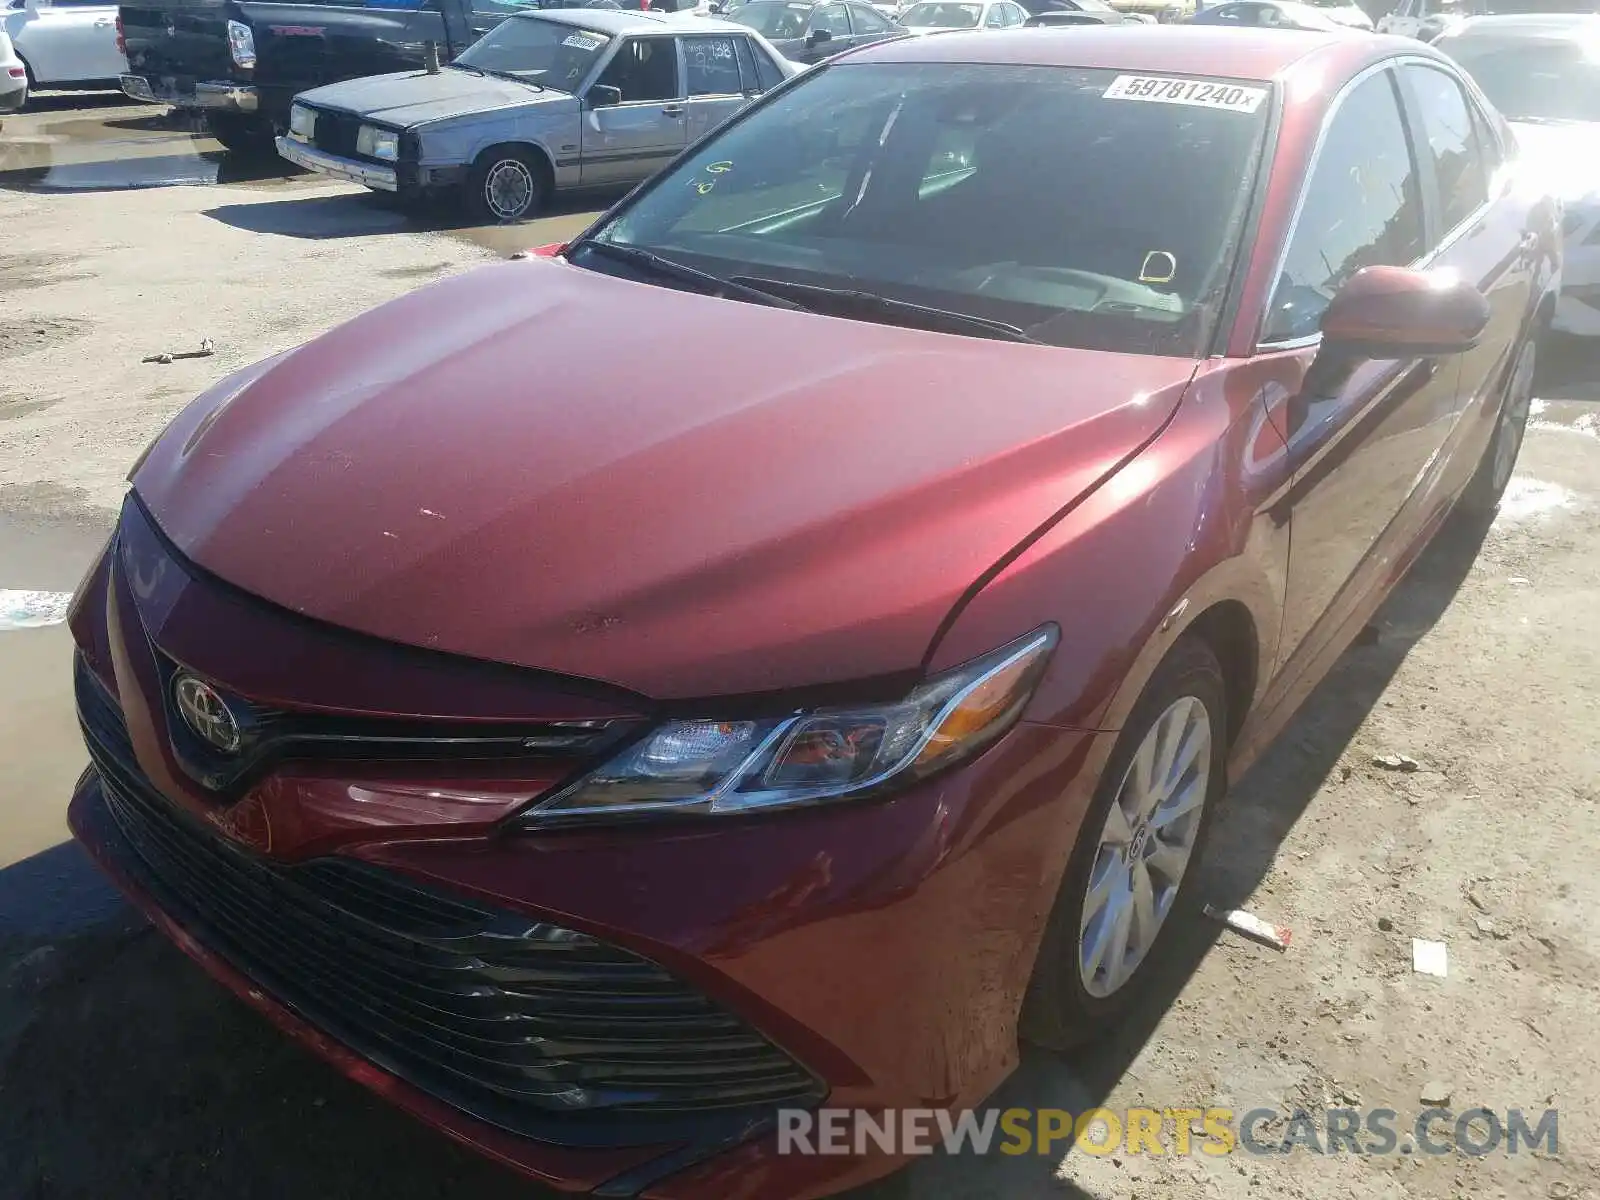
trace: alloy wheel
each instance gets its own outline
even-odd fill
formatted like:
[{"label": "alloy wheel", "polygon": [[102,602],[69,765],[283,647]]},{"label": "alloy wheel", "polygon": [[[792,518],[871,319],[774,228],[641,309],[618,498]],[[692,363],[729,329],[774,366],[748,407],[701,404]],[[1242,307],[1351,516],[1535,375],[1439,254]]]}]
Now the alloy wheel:
[{"label": "alloy wheel", "polygon": [[537,193],[537,186],[532,170],[524,163],[516,159],[504,159],[495,162],[484,176],[483,193],[486,208],[499,221],[517,220],[528,212]]},{"label": "alloy wheel", "polygon": [[1212,761],[1212,731],[1209,710],[1199,698],[1187,695],[1172,703],[1153,723],[1130,762],[1101,830],[1085,896],[1078,941],[1080,979],[1087,994],[1104,999],[1120,989],[1144,961],[1172,908],[1198,839]]}]

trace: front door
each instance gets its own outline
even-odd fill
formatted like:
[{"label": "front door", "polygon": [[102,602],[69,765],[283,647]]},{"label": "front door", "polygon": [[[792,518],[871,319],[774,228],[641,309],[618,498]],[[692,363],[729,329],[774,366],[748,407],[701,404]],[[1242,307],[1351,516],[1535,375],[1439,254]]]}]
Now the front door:
[{"label": "front door", "polygon": [[852,33],[848,15],[842,2],[818,5],[813,11],[808,24],[805,40],[798,54],[799,62],[814,63],[851,48]]},{"label": "front door", "polygon": [[755,77],[747,81],[743,78],[737,43],[747,40],[733,35],[697,35],[680,37],[684,65],[687,100],[686,126],[688,143],[693,143],[738,111],[747,101],[747,96],[761,89]]},{"label": "front door", "polygon": [[851,26],[851,46],[858,46],[900,36],[904,31],[868,3],[853,3],[845,5]]},{"label": "front door", "polygon": [[1262,352],[1280,349],[1296,355],[1307,370],[1298,391],[1273,405],[1272,416],[1286,439],[1295,477],[1286,505],[1292,528],[1280,658],[1314,654],[1384,572],[1386,560],[1409,544],[1398,518],[1446,437],[1461,359],[1455,357],[1335,363],[1320,355],[1320,318],[1337,289],[1363,266],[1418,264],[1427,253],[1427,232],[1421,175],[1409,144],[1392,70],[1382,69],[1361,79],[1336,103],[1287,248],[1265,324]]},{"label": "front door", "polygon": [[686,144],[686,103],[683,95],[676,38],[666,35],[622,39],[595,84],[616,87],[621,95],[621,103],[596,107],[590,98],[585,107],[582,137],[581,183],[586,186],[634,183],[648,177],[682,151]]}]

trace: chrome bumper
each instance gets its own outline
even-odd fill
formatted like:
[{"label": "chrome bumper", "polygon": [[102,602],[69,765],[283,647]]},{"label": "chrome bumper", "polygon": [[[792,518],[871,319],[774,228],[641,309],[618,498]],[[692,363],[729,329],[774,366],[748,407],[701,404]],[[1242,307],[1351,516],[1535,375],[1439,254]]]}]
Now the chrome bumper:
[{"label": "chrome bumper", "polygon": [[374,165],[340,157],[318,150],[286,136],[276,138],[276,148],[281,157],[303,168],[369,187],[391,192],[398,191],[397,175],[393,168]]},{"label": "chrome bumper", "polygon": [[132,99],[152,103],[166,103],[185,108],[255,113],[260,103],[257,88],[226,83],[197,83],[192,92],[181,91],[174,87],[158,86],[143,76],[127,74],[120,77],[121,89]]}]

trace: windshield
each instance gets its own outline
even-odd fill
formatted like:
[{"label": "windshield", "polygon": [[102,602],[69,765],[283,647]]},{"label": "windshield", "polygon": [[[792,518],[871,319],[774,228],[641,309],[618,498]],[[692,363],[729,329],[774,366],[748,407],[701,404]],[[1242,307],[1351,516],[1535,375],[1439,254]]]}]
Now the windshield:
[{"label": "windshield", "polygon": [[729,15],[728,19],[753,29],[767,38],[775,40],[798,38],[805,36],[813,5],[801,3],[776,3],[760,0],[754,3],[748,3]]},{"label": "windshield", "polygon": [[1471,74],[1493,104],[1510,121],[1542,120],[1600,122],[1600,62],[1586,53],[1582,46],[1568,43],[1518,43],[1445,38],[1437,44]]},{"label": "windshield", "polygon": [[976,27],[982,14],[982,4],[970,3],[931,2],[914,4],[900,16],[899,23],[906,27],[967,28]]},{"label": "windshield", "polygon": [[580,86],[610,42],[609,36],[561,22],[529,16],[508,18],[460,55],[451,66],[472,68],[571,93]]},{"label": "windshield", "polygon": [[[818,69],[700,144],[597,229],[596,238],[658,255],[717,275],[857,291],[1012,325],[1050,344],[1189,356],[1201,352],[1226,286],[1267,116],[1267,85],[1119,75],[1111,71],[1000,64],[846,63]],[[599,270],[621,270],[599,253],[584,255],[580,242],[572,261]]]}]

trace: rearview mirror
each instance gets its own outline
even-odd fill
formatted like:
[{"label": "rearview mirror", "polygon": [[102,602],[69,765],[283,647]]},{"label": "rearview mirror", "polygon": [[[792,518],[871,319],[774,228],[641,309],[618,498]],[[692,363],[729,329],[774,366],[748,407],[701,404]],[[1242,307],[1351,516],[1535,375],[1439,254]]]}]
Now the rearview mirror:
[{"label": "rearview mirror", "polygon": [[587,102],[591,108],[599,108],[619,105],[622,101],[622,94],[620,88],[609,85],[595,84],[588,89],[586,94]]},{"label": "rearview mirror", "polygon": [[1474,347],[1491,317],[1488,302],[1477,288],[1450,273],[1418,271],[1394,266],[1370,266],[1355,273],[1332,298],[1320,322],[1325,347],[1356,356],[1374,359],[1424,357],[1461,353]]},{"label": "rearview mirror", "polygon": [[831,31],[824,29],[815,29],[808,32],[806,39],[807,46],[813,46],[831,41],[833,38]]}]

